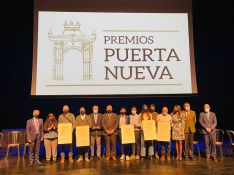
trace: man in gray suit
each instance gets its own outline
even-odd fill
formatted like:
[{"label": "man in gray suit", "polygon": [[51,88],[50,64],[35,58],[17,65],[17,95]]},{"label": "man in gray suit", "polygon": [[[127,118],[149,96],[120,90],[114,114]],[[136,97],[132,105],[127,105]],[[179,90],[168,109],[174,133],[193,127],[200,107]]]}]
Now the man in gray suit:
[{"label": "man in gray suit", "polygon": [[27,140],[29,143],[29,166],[31,166],[34,164],[32,163],[39,165],[41,164],[39,160],[39,154],[40,146],[40,142],[43,141],[43,119],[39,119],[40,110],[34,110],[33,113],[33,118],[27,120],[26,131],[26,136]]},{"label": "man in gray suit", "polygon": [[204,135],[205,145],[206,161],[210,160],[210,156],[212,157],[214,161],[217,161],[216,154],[216,144],[215,146],[216,138],[216,133],[215,129],[217,124],[217,119],[215,113],[210,111],[210,107],[209,104],[205,104],[204,107],[204,111],[206,112],[201,112],[200,114],[199,121],[202,127],[202,134]]},{"label": "man in gray suit", "polygon": [[91,153],[91,160],[93,160],[94,154],[94,150],[95,140],[96,142],[97,148],[96,152],[98,160],[99,158],[100,160],[101,152],[101,143],[102,127],[102,114],[101,114],[98,112],[99,108],[97,105],[94,105],[93,108],[93,113],[92,113],[89,115],[91,119],[92,123],[91,134],[91,147],[90,145]]},{"label": "man in gray suit", "polygon": [[[112,159],[115,160],[116,160],[116,138],[117,134],[118,122],[117,114],[112,112],[112,106],[110,105],[108,105],[106,109],[107,113],[103,114],[102,123],[102,127],[103,125],[104,132],[106,143],[106,160],[108,160],[110,159],[110,155],[112,155]],[[112,145],[112,154],[110,154],[110,141]]]}]

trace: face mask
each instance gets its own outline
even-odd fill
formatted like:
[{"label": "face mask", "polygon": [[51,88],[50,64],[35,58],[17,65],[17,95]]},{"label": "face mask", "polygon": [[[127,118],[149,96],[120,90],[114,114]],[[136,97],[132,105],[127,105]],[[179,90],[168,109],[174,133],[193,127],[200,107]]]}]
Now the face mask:
[{"label": "face mask", "polygon": [[150,111],[153,112],[155,111],[155,108],[150,108]]},{"label": "face mask", "polygon": [[131,110],[132,114],[136,114],[136,111],[132,111]]},{"label": "face mask", "polygon": [[178,110],[174,110],[175,113],[180,112]]},{"label": "face mask", "polygon": [[188,111],[190,110],[190,107],[185,107],[185,110]]},{"label": "face mask", "polygon": [[125,115],[127,113],[125,112],[120,112],[121,115]]},{"label": "face mask", "polygon": [[209,108],[205,108],[204,110],[207,114],[210,110]]},{"label": "face mask", "polygon": [[148,108],[144,108],[144,111],[148,111]]},{"label": "face mask", "polygon": [[85,114],[85,111],[81,111],[80,114],[83,115]]},{"label": "face mask", "polygon": [[98,112],[98,110],[93,110],[93,111],[96,115]]},{"label": "face mask", "polygon": [[69,112],[66,110],[63,112],[66,114]]},{"label": "face mask", "polygon": [[34,115],[35,119],[36,118],[40,117],[38,115]]},{"label": "face mask", "polygon": [[107,113],[111,113],[113,111],[111,110],[107,110]]}]

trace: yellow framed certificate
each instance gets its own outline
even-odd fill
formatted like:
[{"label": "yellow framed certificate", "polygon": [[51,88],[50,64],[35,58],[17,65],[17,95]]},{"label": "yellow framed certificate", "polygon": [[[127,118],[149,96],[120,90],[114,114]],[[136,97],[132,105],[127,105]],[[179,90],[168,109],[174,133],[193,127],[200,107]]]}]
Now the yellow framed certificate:
[{"label": "yellow framed certificate", "polygon": [[143,120],[142,123],[143,132],[144,136],[144,140],[157,140],[157,136],[156,129],[155,121],[153,120]]},{"label": "yellow framed certificate", "polygon": [[71,144],[72,142],[72,131],[73,133],[72,123],[59,123],[58,126],[58,144]]},{"label": "yellow framed certificate", "polygon": [[135,137],[134,126],[132,125],[121,125],[121,134],[122,144],[135,143]]},{"label": "yellow framed certificate", "polygon": [[168,122],[159,122],[161,121],[157,122],[157,131],[158,141],[161,141],[170,142],[171,136],[171,124]]},{"label": "yellow framed certificate", "polygon": [[76,126],[76,146],[79,147],[86,146],[90,146],[90,136],[89,127],[88,125],[86,126]]}]

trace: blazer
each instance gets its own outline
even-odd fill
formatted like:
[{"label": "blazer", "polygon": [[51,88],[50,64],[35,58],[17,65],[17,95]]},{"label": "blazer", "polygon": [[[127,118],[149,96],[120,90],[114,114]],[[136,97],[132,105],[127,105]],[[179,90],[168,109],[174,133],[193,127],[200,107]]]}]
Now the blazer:
[{"label": "blazer", "polygon": [[209,112],[209,120],[208,117],[207,117],[205,112],[201,112],[199,118],[200,125],[202,126],[202,131],[201,129],[202,134],[209,134],[206,130],[206,128],[211,128],[212,131],[210,132],[213,133],[215,132],[215,129],[217,125],[217,120],[216,116],[214,112]]},{"label": "blazer", "polygon": [[90,129],[92,127],[92,123],[90,118],[88,114],[87,116],[85,113],[85,117],[82,121],[81,116],[82,115],[78,115],[75,120],[75,126],[89,126]]},{"label": "blazer", "polygon": [[186,113],[186,111],[182,111],[182,112],[185,116],[185,133],[189,133],[189,129],[191,132],[191,133],[195,133],[196,131],[195,127],[196,121],[196,115],[195,111],[191,110],[189,110],[189,117],[190,115],[189,119]]},{"label": "blazer", "polygon": [[[28,142],[31,142],[36,140],[37,131],[36,128],[34,120],[34,118],[30,118],[32,119],[27,120],[26,129],[26,137]],[[43,130],[43,119],[38,119],[39,129],[38,134],[40,139],[42,139],[44,137]]]},{"label": "blazer", "polygon": [[97,121],[95,124],[94,113],[92,113],[89,115],[92,122],[92,126],[95,127],[100,127],[100,129],[95,129],[91,128],[91,134],[90,132],[91,136],[98,136],[102,135],[102,115],[101,113],[97,113]]},{"label": "blazer", "polygon": [[106,114],[103,114],[102,122],[102,126],[104,130],[104,135],[106,136],[107,134],[108,136],[107,131],[110,130],[114,129],[114,133],[112,134],[117,135],[117,131],[116,131],[119,125],[119,121],[116,113],[111,113],[109,117],[108,114],[109,113],[104,113]]}]

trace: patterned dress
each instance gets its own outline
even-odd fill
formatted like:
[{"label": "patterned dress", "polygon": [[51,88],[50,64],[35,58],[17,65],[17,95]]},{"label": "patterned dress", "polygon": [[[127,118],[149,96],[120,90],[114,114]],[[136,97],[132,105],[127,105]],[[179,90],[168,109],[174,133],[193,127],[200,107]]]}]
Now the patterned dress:
[{"label": "patterned dress", "polygon": [[185,118],[184,114],[181,113],[181,116],[180,116],[173,114],[172,117],[172,139],[175,140],[184,140],[185,138],[185,131],[184,133],[185,127]]}]

